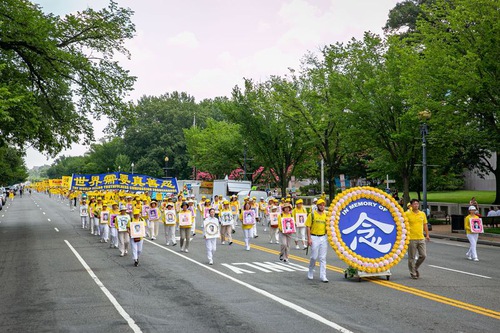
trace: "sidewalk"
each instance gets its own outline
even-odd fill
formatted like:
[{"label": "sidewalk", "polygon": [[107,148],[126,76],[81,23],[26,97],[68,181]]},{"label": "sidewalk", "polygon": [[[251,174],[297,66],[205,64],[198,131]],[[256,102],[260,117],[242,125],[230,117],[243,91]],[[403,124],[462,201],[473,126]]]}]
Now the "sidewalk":
[{"label": "sidewalk", "polygon": [[[433,230],[429,232],[431,238],[446,239],[464,242],[469,242],[466,236],[465,231],[453,232],[449,223],[448,225],[433,225]],[[500,246],[500,235],[494,234],[490,234],[484,233],[486,234],[479,234],[478,244],[488,245],[493,246]]]}]

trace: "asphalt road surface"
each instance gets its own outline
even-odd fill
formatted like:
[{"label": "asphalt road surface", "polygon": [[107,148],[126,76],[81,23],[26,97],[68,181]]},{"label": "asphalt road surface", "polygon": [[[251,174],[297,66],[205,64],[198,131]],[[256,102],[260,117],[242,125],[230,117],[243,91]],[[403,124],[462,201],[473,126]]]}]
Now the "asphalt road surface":
[{"label": "asphalt road surface", "polygon": [[304,251],[292,249],[291,263],[285,264],[278,261],[279,245],[269,243],[268,234],[259,225],[259,237],[252,240],[252,251],[244,251],[242,230],[237,226],[233,245],[217,245],[213,267],[207,264],[205,243],[199,232],[192,240],[189,253],[181,253],[179,247],[165,246],[164,237],[145,241],[139,267],[134,267],[131,256],[120,257],[118,251],[81,228],[78,211],[70,211],[67,201],[35,193],[9,202],[0,213],[0,332],[345,332],[500,332],[500,248],[478,245],[479,262],[468,261],[465,256],[469,244],[435,239],[428,243],[426,260],[420,270],[421,278],[417,280],[410,279],[405,259],[391,270],[390,282],[384,278],[344,279],[344,265],[330,248],[327,259],[329,283],[321,283],[318,278],[318,268],[313,281],[306,280],[308,259]]}]

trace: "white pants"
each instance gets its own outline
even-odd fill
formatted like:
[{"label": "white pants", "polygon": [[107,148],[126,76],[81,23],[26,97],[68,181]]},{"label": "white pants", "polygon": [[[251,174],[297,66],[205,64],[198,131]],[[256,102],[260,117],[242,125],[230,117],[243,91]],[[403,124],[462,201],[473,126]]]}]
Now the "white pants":
[{"label": "white pants", "polygon": [[326,264],[327,246],[328,244],[326,235],[320,236],[315,236],[311,235],[312,245],[310,249],[311,253],[309,267],[309,271],[312,272],[315,266],[317,260],[319,260],[320,266],[320,279],[326,279]]},{"label": "white pants", "polygon": [[107,241],[108,241],[109,237],[109,225],[107,224],[100,224],[99,228],[101,237],[102,240]]},{"label": "white pants", "polygon": [[118,233],[116,228],[115,227],[111,227],[109,228],[110,238],[110,246],[112,245],[117,248],[118,248]]},{"label": "white pants", "polygon": [[253,229],[243,229],[244,239],[247,250],[248,249],[250,248],[250,240],[253,236]]},{"label": "white pants", "polygon": [[270,227],[269,230],[269,240],[270,242],[274,242],[278,243],[278,237],[279,237],[278,233],[279,229],[276,227],[277,228]]},{"label": "white pants", "polygon": [[124,254],[126,250],[127,251],[128,251],[130,240],[130,238],[128,232],[124,231],[120,232],[118,232],[118,239],[119,243],[118,246],[121,253]]},{"label": "white pants", "polygon": [[88,216],[81,216],[82,229],[83,228],[85,229],[88,228]]},{"label": "white pants", "polygon": [[142,251],[143,247],[143,240],[142,238],[139,242],[135,242],[134,239],[131,239],[130,241],[130,245],[132,252],[132,258],[134,261],[138,259]]},{"label": "white pants", "polygon": [[233,222],[234,220],[233,229],[235,225],[236,227],[238,224],[239,217],[238,214],[233,214]]},{"label": "white pants", "polygon": [[305,244],[306,238],[306,227],[297,227],[296,229],[295,238],[295,242],[302,241],[304,245]]},{"label": "white pants", "polygon": [[150,236],[156,238],[158,236],[159,232],[159,228],[160,222],[150,222]]},{"label": "white pants", "polygon": [[217,238],[215,238],[205,239],[206,243],[207,257],[209,261],[212,261],[213,259],[213,255],[216,251],[216,244]]},{"label": "white pants", "polygon": [[253,229],[249,229],[252,231],[252,237],[254,237],[258,235],[257,232],[257,223],[255,223],[252,228]]},{"label": "white pants", "polygon": [[90,231],[91,234],[94,235],[94,230],[95,224],[94,220],[95,222],[95,217],[91,217],[93,216],[89,217]]},{"label": "white pants", "polygon": [[164,231],[165,229],[165,234],[166,244],[168,245],[173,244],[171,245],[176,244],[175,229],[176,224],[171,224],[173,225],[165,225]]},{"label": "white pants", "polygon": [[191,233],[194,234],[195,234],[196,226],[195,221],[193,221],[191,228]]},{"label": "white pants", "polygon": [[470,233],[466,235],[470,243],[470,245],[469,249],[467,253],[467,256],[472,258],[473,259],[478,259],[476,247],[478,239],[478,234],[476,233]]},{"label": "white pants", "polygon": [[100,226],[99,228],[100,223],[100,219],[98,218],[94,218],[94,227],[95,235],[100,235]]}]

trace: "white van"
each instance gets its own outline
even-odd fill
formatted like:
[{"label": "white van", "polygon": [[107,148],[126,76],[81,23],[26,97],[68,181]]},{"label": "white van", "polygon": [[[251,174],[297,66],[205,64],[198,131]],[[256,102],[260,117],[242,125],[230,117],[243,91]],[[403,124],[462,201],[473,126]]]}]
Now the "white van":
[{"label": "white van", "polygon": [[246,191],[242,191],[238,192],[238,200],[241,208],[243,208],[243,204],[244,200],[247,196],[252,197],[256,197],[257,202],[260,202],[260,198],[263,197],[266,202],[268,197],[267,192],[263,191],[245,190]]}]

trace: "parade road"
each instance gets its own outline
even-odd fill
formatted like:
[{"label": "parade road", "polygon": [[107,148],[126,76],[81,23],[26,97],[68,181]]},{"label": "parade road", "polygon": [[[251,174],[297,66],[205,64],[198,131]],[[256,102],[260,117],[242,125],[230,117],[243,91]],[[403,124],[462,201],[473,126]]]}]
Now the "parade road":
[{"label": "parade road", "polygon": [[139,267],[134,267],[130,254],[124,257],[81,227],[78,210],[71,211],[66,200],[35,193],[31,196],[17,197],[8,203],[0,213],[0,332],[300,332],[498,332],[500,327],[500,248],[478,245],[479,263],[466,260],[467,244],[433,239],[427,246],[428,257],[420,269],[421,279],[410,279],[406,259],[394,267],[389,282],[385,278],[345,279],[343,272],[345,266],[330,247],[327,258],[329,283],[319,282],[317,267],[314,281],[307,280],[308,259],[304,250],[291,250],[290,263],[283,263],[278,260],[279,244],[269,244],[268,234],[259,225],[259,237],[252,240],[251,251],[244,251],[242,230],[237,226],[233,245],[217,245],[213,266],[207,264],[205,243],[200,233],[193,237],[188,253],[180,252],[180,247],[165,246],[164,237],[145,241]]}]

